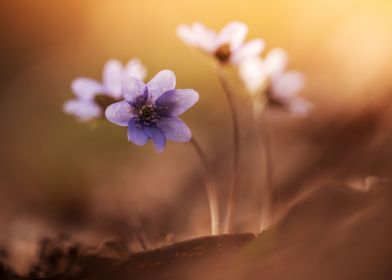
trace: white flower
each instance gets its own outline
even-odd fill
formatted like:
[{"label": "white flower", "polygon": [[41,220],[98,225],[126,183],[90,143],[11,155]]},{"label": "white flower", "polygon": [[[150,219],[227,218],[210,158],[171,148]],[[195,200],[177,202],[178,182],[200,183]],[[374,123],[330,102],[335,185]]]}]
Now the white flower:
[{"label": "white flower", "polygon": [[81,121],[88,121],[103,116],[104,109],[110,104],[122,99],[122,81],[127,77],[133,77],[143,81],[147,73],[146,69],[140,61],[141,60],[135,58],[130,60],[125,66],[118,60],[112,59],[106,62],[103,71],[103,77],[101,82],[88,78],[81,77],[74,80],[71,85],[71,88],[77,99],[73,99],[66,102],[63,107],[64,112],[74,115]]},{"label": "white flower", "polygon": [[303,74],[299,72],[293,71],[283,72],[277,73],[271,77],[271,83],[270,87],[267,91],[268,98],[271,105],[275,105],[282,106],[292,113],[300,115],[304,115],[309,112],[313,105],[308,101],[298,95],[299,91],[304,87],[305,78]]},{"label": "white flower", "polygon": [[258,57],[245,60],[239,65],[239,74],[245,85],[251,94],[258,94],[264,92],[266,93],[270,105],[278,105],[285,108],[289,111],[295,114],[305,114],[311,109],[312,105],[307,101],[298,95],[299,91],[303,88],[305,79],[304,75],[302,73],[294,71],[285,71],[288,59],[287,53],[283,50],[278,48],[270,51],[264,59]]},{"label": "white flower", "polygon": [[264,59],[257,57],[253,57],[249,59],[244,60],[239,66],[239,74],[245,85],[251,94],[256,94],[263,90],[270,83],[271,77],[279,73],[283,72],[286,67],[288,58],[287,53],[282,49],[277,48],[270,51]]},{"label": "white flower", "polygon": [[251,57],[258,56],[262,51],[265,45],[263,40],[259,39],[255,39],[245,43],[244,42],[248,29],[244,23],[235,21],[228,24],[218,33],[210,29],[198,22],[194,23],[190,26],[182,25],[178,26],[177,31],[178,37],[190,46],[198,49],[213,56],[221,62],[226,63],[238,64]]}]

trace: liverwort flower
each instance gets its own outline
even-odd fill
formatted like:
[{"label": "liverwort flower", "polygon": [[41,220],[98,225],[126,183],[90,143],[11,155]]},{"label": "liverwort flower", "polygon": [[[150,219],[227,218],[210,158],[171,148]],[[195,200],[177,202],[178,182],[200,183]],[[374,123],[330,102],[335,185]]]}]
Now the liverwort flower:
[{"label": "liverwort flower", "polygon": [[303,74],[297,71],[285,71],[288,59],[287,53],[281,49],[272,49],[264,59],[257,57],[245,60],[240,64],[239,71],[240,76],[249,92],[253,95],[262,93],[266,94],[268,105],[283,108],[294,114],[298,114],[302,115],[307,113],[312,108],[312,104],[301,97],[298,94],[303,87],[304,86],[305,78]]},{"label": "liverwort flower", "polygon": [[71,85],[71,88],[77,99],[70,100],[65,103],[63,108],[64,112],[74,115],[81,121],[87,121],[99,118],[103,116],[103,113],[107,106],[122,99],[122,82],[125,77],[133,77],[142,80],[146,77],[146,69],[140,61],[139,59],[131,59],[125,66],[118,60],[113,59],[106,62],[103,71],[103,80],[101,82],[88,78],[81,77],[74,80]]},{"label": "liverwort flower", "polygon": [[258,56],[262,51],[264,47],[264,41],[260,39],[254,39],[244,44],[244,41],[248,31],[248,27],[244,23],[235,21],[228,24],[218,33],[208,28],[201,23],[197,22],[192,24],[191,26],[181,25],[177,27],[177,34],[180,39],[190,46],[198,49],[206,53],[215,57],[219,62],[224,63],[238,64],[242,61],[254,56]]},{"label": "liverwort flower", "polygon": [[128,127],[128,140],[137,145],[145,145],[151,138],[157,151],[161,152],[164,148],[167,140],[179,142],[188,142],[191,138],[191,132],[187,125],[178,117],[197,102],[199,98],[198,93],[191,89],[175,89],[176,81],[174,73],[169,70],[163,70],[157,74],[146,84],[138,79],[130,77],[124,80],[123,85],[123,96],[125,100],[109,105],[105,112],[106,118],[113,123],[121,126]]}]

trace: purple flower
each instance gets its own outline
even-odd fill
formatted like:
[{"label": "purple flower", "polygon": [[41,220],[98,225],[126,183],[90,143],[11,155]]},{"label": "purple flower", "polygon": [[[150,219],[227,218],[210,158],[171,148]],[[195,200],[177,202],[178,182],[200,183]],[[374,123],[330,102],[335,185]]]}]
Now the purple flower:
[{"label": "purple flower", "polygon": [[121,99],[122,97],[122,80],[127,77],[133,77],[142,80],[146,77],[146,70],[145,68],[138,59],[132,59],[124,67],[120,61],[112,59],[105,64],[103,72],[103,81],[99,82],[88,78],[78,78],[73,81],[71,85],[72,90],[77,98],[67,101],[64,105],[63,109],[66,113],[74,115],[81,121],[88,121],[101,117],[107,106]]},{"label": "purple flower", "polygon": [[107,107],[105,114],[106,118],[113,123],[121,126],[128,127],[128,140],[137,145],[145,145],[151,138],[157,151],[161,152],[164,148],[167,140],[179,142],[188,142],[191,138],[191,131],[183,121],[178,117],[197,102],[199,98],[198,93],[191,89],[175,89],[176,79],[174,73],[169,70],[163,70],[155,76],[146,84],[135,78],[127,78],[123,84],[123,96],[125,100],[115,103]]}]

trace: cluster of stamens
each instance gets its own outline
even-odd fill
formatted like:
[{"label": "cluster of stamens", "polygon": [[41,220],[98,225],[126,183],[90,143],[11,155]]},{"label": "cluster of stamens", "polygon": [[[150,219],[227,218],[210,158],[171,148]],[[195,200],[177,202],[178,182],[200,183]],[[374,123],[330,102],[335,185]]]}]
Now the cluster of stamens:
[{"label": "cluster of stamens", "polygon": [[137,119],[140,124],[146,125],[150,125],[155,122],[159,119],[159,116],[156,111],[154,106],[150,104],[146,104],[137,109]]},{"label": "cluster of stamens", "polygon": [[223,45],[222,45],[216,50],[214,54],[215,56],[220,62],[225,63],[229,60],[231,55],[230,46],[229,44],[225,44]]}]

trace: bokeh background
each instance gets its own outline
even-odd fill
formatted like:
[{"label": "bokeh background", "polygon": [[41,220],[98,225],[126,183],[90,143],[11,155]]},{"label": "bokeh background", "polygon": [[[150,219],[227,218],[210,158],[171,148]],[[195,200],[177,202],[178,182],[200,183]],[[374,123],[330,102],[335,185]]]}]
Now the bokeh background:
[{"label": "bokeh background", "polygon": [[[331,184],[345,194],[332,194],[346,199],[333,199],[327,194],[318,194],[318,199],[325,202],[313,218],[305,219],[309,210],[293,216],[290,223],[306,220],[302,227],[330,229],[334,223],[326,221],[330,210],[351,203],[351,190],[357,202],[358,190],[366,205],[370,205],[367,185],[363,188],[364,180],[372,175],[387,186],[392,155],[391,142],[390,107],[392,88],[392,1],[383,0],[333,0],[327,1],[285,0],[271,1],[185,0],[105,1],[97,0],[75,1],[26,0],[0,2],[0,231],[0,244],[8,263],[20,274],[27,273],[39,250],[37,240],[43,237],[65,234],[92,246],[112,236],[133,240],[136,233],[144,234],[152,248],[166,243],[207,234],[209,222],[206,200],[201,184],[201,170],[196,156],[187,144],[169,143],[163,154],[157,154],[151,145],[137,147],[127,142],[124,130],[106,122],[95,126],[78,123],[73,117],[62,113],[62,104],[72,97],[70,82],[80,75],[100,80],[103,65],[110,57],[125,61],[137,56],[148,67],[148,79],[163,68],[176,72],[178,88],[194,88],[201,94],[200,102],[183,116],[213,162],[221,197],[225,198],[230,178],[231,142],[231,125],[227,104],[213,69],[206,57],[188,48],[175,36],[176,25],[200,21],[217,30],[233,19],[249,24],[249,38],[261,37],[267,42],[267,49],[281,46],[290,54],[290,68],[303,71],[308,79],[302,94],[316,105],[316,110],[306,118],[296,118],[284,113],[272,115],[270,119],[272,129],[277,192],[282,206],[307,186]],[[245,151],[242,158],[242,200],[237,231],[257,232],[263,167],[254,152],[256,145],[248,119],[245,91],[239,90],[237,98],[242,114],[242,141]],[[391,271],[387,264],[392,245],[386,236],[377,248],[386,248],[379,255],[377,250],[369,255],[379,260],[379,266],[370,268],[379,273],[381,279]],[[382,226],[377,211],[371,219],[377,230],[391,233],[392,224]],[[390,192],[386,186],[384,191],[372,196],[379,204],[379,197],[389,197]],[[270,279],[284,279],[284,273],[271,271]],[[383,200],[382,212],[391,211],[390,203]],[[319,203],[310,203],[306,209],[314,209]],[[131,250],[142,249],[130,241]],[[294,225],[293,233],[303,232]],[[352,240],[349,233],[344,240]]]}]

